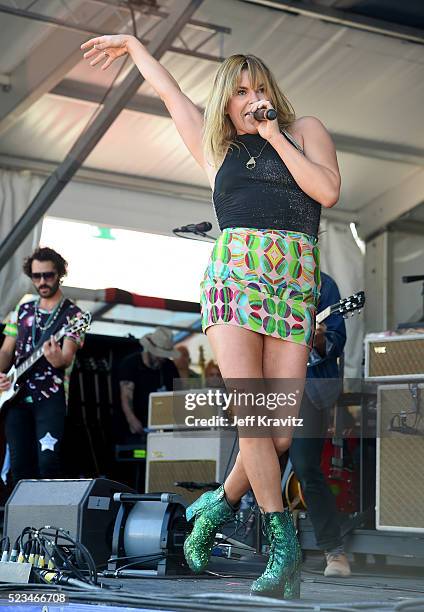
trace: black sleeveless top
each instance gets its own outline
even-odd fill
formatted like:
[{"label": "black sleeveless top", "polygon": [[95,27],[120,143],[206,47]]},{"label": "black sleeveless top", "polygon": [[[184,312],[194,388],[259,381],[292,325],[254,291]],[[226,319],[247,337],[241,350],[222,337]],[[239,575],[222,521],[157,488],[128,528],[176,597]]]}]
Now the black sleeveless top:
[{"label": "black sleeveless top", "polygon": [[[275,229],[302,232],[317,238],[321,211],[321,205],[305,193],[297,184],[281,158],[269,142],[258,157],[254,169],[245,168],[249,157],[245,148],[239,144],[240,149],[230,147],[223,162],[216,175],[213,199],[216,217],[221,230],[230,227],[245,227],[255,229]],[[252,156],[257,156],[266,142],[259,134],[237,135],[236,140],[245,145]],[[288,133],[283,131],[284,136],[299,150],[303,153],[302,149]]]}]

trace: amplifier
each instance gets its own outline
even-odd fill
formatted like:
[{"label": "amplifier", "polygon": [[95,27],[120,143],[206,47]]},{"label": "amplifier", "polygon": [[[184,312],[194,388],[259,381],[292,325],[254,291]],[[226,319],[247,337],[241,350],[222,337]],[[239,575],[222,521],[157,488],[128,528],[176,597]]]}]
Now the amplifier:
[{"label": "amplifier", "polygon": [[174,492],[180,494],[186,501],[190,503],[202,494],[204,490],[189,491],[173,484],[178,481],[205,483],[214,482],[222,483],[234,464],[238,451],[237,431],[233,430],[203,430],[201,431],[157,432],[149,433],[147,439],[146,492]]},{"label": "amplifier", "polygon": [[424,380],[424,334],[398,335],[389,336],[385,337],[380,334],[368,334],[365,338],[365,379],[377,381],[393,381]]},{"label": "amplifier", "polygon": [[424,384],[379,385],[377,392],[377,447],[376,478],[376,529],[386,530],[424,533]]},{"label": "amplifier", "polygon": [[184,424],[184,420],[187,415],[193,415],[197,418],[209,418],[220,413],[220,408],[208,402],[203,405],[197,405],[194,412],[185,410],[185,399],[187,395],[198,394],[204,394],[208,391],[205,387],[204,389],[170,391],[150,393],[149,397],[148,412],[148,428],[154,430],[164,430],[185,429],[189,428]]}]

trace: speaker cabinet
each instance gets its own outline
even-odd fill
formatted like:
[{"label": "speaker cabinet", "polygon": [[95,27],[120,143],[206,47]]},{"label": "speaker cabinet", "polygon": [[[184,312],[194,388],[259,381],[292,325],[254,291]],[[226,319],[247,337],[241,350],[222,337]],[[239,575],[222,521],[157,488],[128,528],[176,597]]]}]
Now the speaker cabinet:
[{"label": "speaker cabinet", "polygon": [[400,384],[378,386],[377,422],[376,523],[376,529],[424,533],[424,384]]},{"label": "speaker cabinet", "polygon": [[189,504],[202,494],[204,490],[189,491],[173,483],[180,481],[205,483],[210,482],[222,482],[233,466],[238,452],[237,432],[229,430],[204,430],[200,431],[156,432],[148,434],[147,441],[146,486],[146,492],[157,492],[162,491],[179,493]]},{"label": "speaker cabinet", "polygon": [[218,405],[214,405],[208,402],[204,406],[199,404],[196,408],[195,413],[187,412],[184,407],[185,399],[188,395],[199,394],[203,394],[208,390],[204,388],[195,390],[186,390],[158,392],[150,393],[149,397],[148,414],[148,428],[152,430],[164,430],[187,429],[187,425],[183,424],[186,416],[193,414],[198,418],[203,418],[207,419],[217,415],[222,414],[222,410]]},{"label": "speaker cabinet", "polygon": [[113,529],[119,503],[113,501],[113,493],[134,491],[125,485],[105,479],[92,479],[22,480],[17,483],[5,506],[4,535],[8,535],[12,544],[27,525],[38,528],[48,525],[64,529],[76,540],[85,545],[98,565],[107,562],[111,552]]},{"label": "speaker cabinet", "polygon": [[424,380],[424,334],[398,335],[383,337],[379,334],[368,334],[365,339],[365,379],[373,381],[389,382],[392,381],[406,382],[411,379],[418,380]]}]

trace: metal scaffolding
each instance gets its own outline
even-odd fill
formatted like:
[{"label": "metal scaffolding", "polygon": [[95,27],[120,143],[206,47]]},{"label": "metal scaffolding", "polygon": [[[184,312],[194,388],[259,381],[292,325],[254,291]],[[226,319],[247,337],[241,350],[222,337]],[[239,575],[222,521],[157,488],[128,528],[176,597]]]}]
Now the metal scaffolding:
[{"label": "metal scaffolding", "polygon": [[[34,226],[43,216],[60,193],[66,186],[124,107],[144,82],[144,78],[136,67],[133,67],[120,86],[112,91],[106,99],[102,108],[71,149],[65,159],[50,176],[43,185],[24,214],[0,246],[0,271]],[[149,52],[157,59],[161,58],[201,4],[203,0],[174,0],[167,18],[160,23],[153,41],[148,46]]]},{"label": "metal scaffolding", "polygon": [[[62,1],[61,3],[66,13],[66,18],[64,19],[41,12],[20,8],[16,6],[13,0],[9,0],[10,5],[5,5],[4,0],[0,5],[0,12],[5,14],[40,22],[61,29],[92,35],[104,35],[103,31],[88,22],[85,15],[81,15],[79,10],[73,9]],[[174,38],[179,41],[181,46],[170,45],[168,50],[174,53],[214,62],[223,62],[222,53],[216,55],[202,51],[206,44],[212,40],[221,37],[217,42],[218,48],[222,49],[222,35],[231,34],[231,28],[218,25],[203,21],[190,19],[185,25],[203,35],[195,45],[188,45],[181,32]],[[148,27],[139,40],[146,46],[150,45],[148,36],[156,29],[163,20],[167,19],[169,13],[155,8],[149,4],[139,6],[131,5],[131,9],[126,5],[119,4],[113,0],[87,0],[84,4],[86,9],[91,4],[109,8],[118,19],[124,28],[128,22],[128,14],[133,14],[135,22],[140,15],[149,19]],[[109,31],[110,34],[122,32]],[[37,3],[30,3],[30,7]]]}]

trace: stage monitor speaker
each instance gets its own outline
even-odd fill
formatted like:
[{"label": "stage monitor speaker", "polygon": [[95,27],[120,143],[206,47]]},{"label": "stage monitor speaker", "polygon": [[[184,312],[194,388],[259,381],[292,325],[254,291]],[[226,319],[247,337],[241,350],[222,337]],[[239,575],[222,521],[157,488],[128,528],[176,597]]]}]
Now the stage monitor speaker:
[{"label": "stage monitor speaker", "polygon": [[380,530],[386,530],[424,533],[424,384],[399,384],[378,386],[377,420],[376,505],[376,527]]},{"label": "stage monitor speaker", "polygon": [[234,464],[238,451],[237,432],[233,430],[208,430],[190,431],[148,433],[147,441],[146,492],[155,492],[162,491],[179,493],[189,504],[203,493],[205,489],[201,490],[189,491],[173,484],[178,481],[208,483],[217,482],[222,483]]},{"label": "stage monitor speaker", "polygon": [[17,483],[5,506],[4,534],[9,536],[12,545],[25,527],[30,526],[38,528],[48,525],[64,529],[75,539],[86,546],[97,565],[106,563],[111,553],[113,529],[115,520],[120,504],[113,500],[114,493],[135,492],[125,485],[106,479],[93,479],[22,480]]}]

